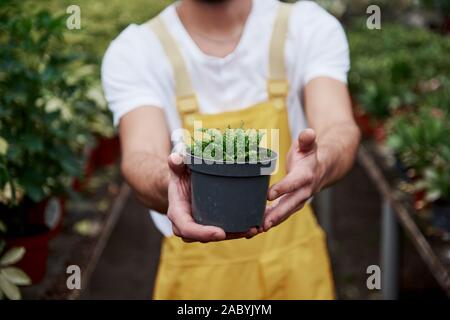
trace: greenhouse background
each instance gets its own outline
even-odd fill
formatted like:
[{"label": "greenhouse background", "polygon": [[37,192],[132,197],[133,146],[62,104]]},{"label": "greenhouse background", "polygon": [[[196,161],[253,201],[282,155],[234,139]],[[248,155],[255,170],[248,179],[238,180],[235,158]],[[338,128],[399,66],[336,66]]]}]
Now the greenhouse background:
[{"label": "greenhouse background", "polygon": [[[142,23],[154,16],[173,1],[153,0],[118,1],[54,0],[20,2],[6,0],[0,2],[0,201],[0,298],[17,299],[151,299],[162,237],[143,208],[119,174],[120,144],[101,89],[100,68],[102,57],[110,41],[130,23]],[[315,197],[314,203],[320,223],[327,233],[338,299],[449,299],[450,290],[450,0],[402,0],[396,1],[332,0],[318,2],[343,23],[350,44],[352,65],[349,78],[355,118],[364,136],[355,166],[345,179]],[[381,8],[381,29],[368,29],[366,22],[370,14],[365,11],[372,4]],[[81,29],[69,30],[66,25],[70,5],[81,7]],[[369,288],[370,266],[381,266],[381,288]],[[67,278],[78,266],[81,271],[81,289],[68,287]]]}]

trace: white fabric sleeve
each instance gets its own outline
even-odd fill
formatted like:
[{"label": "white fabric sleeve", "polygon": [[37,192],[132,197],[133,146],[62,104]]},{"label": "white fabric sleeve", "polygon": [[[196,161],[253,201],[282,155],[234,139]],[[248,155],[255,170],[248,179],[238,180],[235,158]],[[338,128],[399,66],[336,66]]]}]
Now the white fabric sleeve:
[{"label": "white fabric sleeve", "polygon": [[306,23],[303,27],[309,29],[309,36],[304,44],[306,48],[305,67],[305,71],[303,79],[303,85],[305,85],[314,78],[322,76],[330,77],[345,83],[347,83],[347,74],[350,68],[349,47],[345,32],[339,21],[316,3],[308,2],[308,17],[304,17]]},{"label": "white fabric sleeve", "polygon": [[[135,108],[143,106],[154,106],[163,108],[166,104],[163,84],[160,79],[167,79],[167,75],[164,74],[164,70],[158,62],[161,58],[159,50],[146,50],[149,46],[142,43],[145,40],[151,42],[153,34],[149,31],[145,30],[148,34],[142,37],[142,26],[130,25],[111,43],[104,56],[101,70],[104,93],[110,109],[113,113],[114,120],[114,124],[118,125],[121,117]],[[152,54],[150,59],[145,55]]]}]

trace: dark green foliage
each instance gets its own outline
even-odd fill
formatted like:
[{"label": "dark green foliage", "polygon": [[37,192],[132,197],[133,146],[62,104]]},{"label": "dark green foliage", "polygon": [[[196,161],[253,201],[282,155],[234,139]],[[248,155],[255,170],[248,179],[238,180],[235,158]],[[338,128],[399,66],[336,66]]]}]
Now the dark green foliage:
[{"label": "dark green foliage", "polygon": [[424,107],[435,107],[450,110],[450,83],[449,79],[450,71],[450,38],[440,35],[428,30],[394,24],[383,24],[382,30],[368,30],[360,20],[348,34],[351,52],[352,68],[349,77],[349,84],[353,95],[364,110],[372,116],[379,119],[386,119],[397,110],[406,107],[416,109]]},{"label": "dark green foliage", "polygon": [[0,138],[7,143],[6,154],[0,153],[0,193],[2,202],[7,203],[5,188],[11,188],[38,202],[50,194],[66,192],[70,187],[72,178],[81,176],[82,170],[83,148],[91,138],[92,126],[98,119],[98,110],[97,101],[87,95],[93,81],[86,74],[82,55],[73,52],[65,42],[65,16],[54,16],[46,10],[35,11],[21,5],[21,1],[0,1]]}]

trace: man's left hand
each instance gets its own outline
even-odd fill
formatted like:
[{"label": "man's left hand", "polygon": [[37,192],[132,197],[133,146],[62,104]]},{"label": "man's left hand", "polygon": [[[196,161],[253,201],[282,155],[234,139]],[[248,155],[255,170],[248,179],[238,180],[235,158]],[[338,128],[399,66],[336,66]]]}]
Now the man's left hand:
[{"label": "man's left hand", "polygon": [[266,231],[282,222],[288,218],[303,207],[306,201],[316,192],[320,189],[323,174],[323,170],[318,160],[317,152],[316,135],[314,129],[307,129],[301,132],[297,140],[292,145],[288,154],[286,163],[287,173],[286,177],[271,187],[268,192],[268,200],[273,201],[266,209],[262,231]]}]

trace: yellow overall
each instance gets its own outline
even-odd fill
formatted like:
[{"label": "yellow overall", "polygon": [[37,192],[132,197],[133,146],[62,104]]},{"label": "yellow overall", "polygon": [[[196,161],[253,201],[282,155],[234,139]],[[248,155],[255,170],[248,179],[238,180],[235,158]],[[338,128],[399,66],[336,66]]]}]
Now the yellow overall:
[{"label": "yellow overall", "polygon": [[[176,236],[163,239],[160,262],[153,299],[334,299],[334,290],[324,233],[317,224],[309,203],[304,208],[276,227],[251,239],[240,239],[208,243],[186,243]],[[193,130],[193,120],[201,120],[205,128],[239,127],[243,121],[246,128],[263,129],[279,129],[279,165],[277,173],[271,177],[271,185],[285,176],[285,158],[291,143],[287,110],[285,103],[288,92],[284,59],[284,46],[291,6],[286,4],[280,4],[273,31],[270,50],[270,73],[268,83],[269,100],[241,110],[216,114],[200,114],[196,97],[191,84],[185,64],[176,43],[167,30],[162,20],[158,17],[148,23],[158,37],[174,69],[178,111],[184,127],[189,130]]]}]

